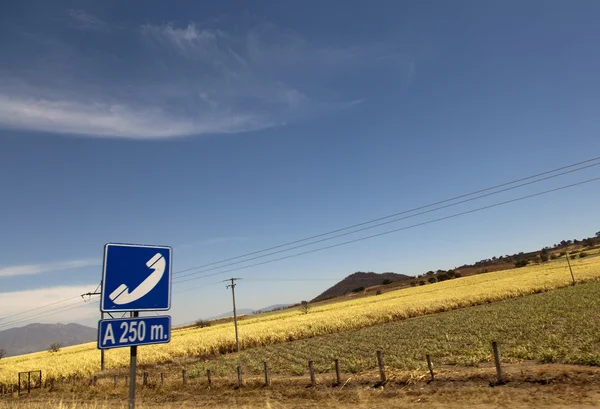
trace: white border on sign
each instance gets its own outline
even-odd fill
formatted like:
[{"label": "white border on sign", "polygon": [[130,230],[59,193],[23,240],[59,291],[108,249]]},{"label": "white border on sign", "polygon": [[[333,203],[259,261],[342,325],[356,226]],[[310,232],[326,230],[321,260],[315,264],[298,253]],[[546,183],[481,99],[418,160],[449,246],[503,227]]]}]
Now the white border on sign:
[{"label": "white border on sign", "polygon": [[[118,312],[131,312],[154,311],[167,311],[171,309],[172,273],[172,247],[168,246],[150,245],[127,244],[123,243],[107,243],[104,247],[103,266],[101,292],[100,311],[105,313]],[[167,250],[169,253],[169,259],[168,272],[169,276],[168,285],[168,304],[166,308],[130,309],[104,309],[104,302],[106,291],[105,287],[106,265],[108,250],[109,247],[126,247],[147,248],[151,248],[163,250]]]},{"label": "white border on sign", "polygon": [[[171,331],[172,327],[171,320],[171,316],[151,316],[147,317],[131,317],[127,318],[107,319],[98,321],[98,334],[97,349],[113,349],[130,347],[135,346],[139,346],[159,344],[170,343],[171,339]],[[168,333],[168,339],[155,342],[145,342],[141,344],[131,344],[119,346],[103,347],[101,345],[101,326],[103,322],[117,322],[122,321],[145,320],[150,320],[163,319],[167,317],[169,326]]]}]

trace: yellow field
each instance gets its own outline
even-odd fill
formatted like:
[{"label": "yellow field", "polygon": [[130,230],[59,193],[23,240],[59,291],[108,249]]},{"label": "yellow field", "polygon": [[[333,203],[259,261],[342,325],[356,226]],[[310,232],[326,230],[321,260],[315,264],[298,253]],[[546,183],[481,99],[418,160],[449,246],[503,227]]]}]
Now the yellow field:
[{"label": "yellow field", "polygon": [[[550,290],[570,285],[571,279],[565,258],[561,258],[550,263],[460,278],[430,285],[407,288],[378,295],[339,302],[319,304],[311,308],[309,314],[303,314],[297,310],[289,310],[248,318],[239,323],[241,348],[248,348],[350,330],[401,319]],[[3,359],[0,363],[0,383],[16,382],[16,372],[41,369],[45,377],[50,376],[88,375],[99,371],[99,354],[94,342],[83,345],[65,348],[54,354],[43,352]],[[167,362],[177,357],[207,355],[234,351],[235,345],[233,324],[229,323],[205,328],[189,328],[174,332],[170,344],[142,347],[138,348],[138,363],[145,364]],[[576,279],[580,282],[600,279],[600,256],[591,256],[584,259],[571,260]],[[129,362],[128,349],[119,349],[106,352],[107,369],[127,366]]]}]

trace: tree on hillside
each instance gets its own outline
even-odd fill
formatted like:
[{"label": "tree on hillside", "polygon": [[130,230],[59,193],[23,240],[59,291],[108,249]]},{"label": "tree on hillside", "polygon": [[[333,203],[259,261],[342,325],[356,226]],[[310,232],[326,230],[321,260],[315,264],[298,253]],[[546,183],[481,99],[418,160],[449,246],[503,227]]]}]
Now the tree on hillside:
[{"label": "tree on hillside", "polygon": [[61,347],[62,346],[58,343],[53,343],[49,346],[48,351],[48,352],[53,353],[59,352]]},{"label": "tree on hillside", "polygon": [[308,302],[306,301],[301,301],[300,310],[303,314],[308,314],[310,310],[310,306]]},{"label": "tree on hillside", "polygon": [[546,248],[544,248],[541,250],[540,257],[542,262],[547,262],[549,258],[549,256],[548,252]]},{"label": "tree on hillside", "polygon": [[518,268],[524,267],[528,265],[529,264],[527,260],[520,260],[516,262],[515,263],[515,267]]},{"label": "tree on hillside", "polygon": [[595,236],[598,238],[600,238],[600,231],[599,231],[595,233]]},{"label": "tree on hillside", "polygon": [[6,350],[2,349],[0,349],[0,358],[1,360],[4,356],[5,358],[6,352]]},{"label": "tree on hillside", "polygon": [[208,320],[198,319],[195,323],[196,326],[200,328],[209,327],[211,326],[211,322]]}]

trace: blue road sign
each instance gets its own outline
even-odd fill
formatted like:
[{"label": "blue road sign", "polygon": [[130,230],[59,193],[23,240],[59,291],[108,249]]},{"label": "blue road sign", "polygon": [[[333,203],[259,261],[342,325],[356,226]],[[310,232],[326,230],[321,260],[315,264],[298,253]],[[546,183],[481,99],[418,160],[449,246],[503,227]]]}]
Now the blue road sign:
[{"label": "blue road sign", "polygon": [[103,320],[99,321],[98,334],[98,349],[104,349],[165,343],[170,342],[171,316],[155,316],[153,317],[143,317]]},{"label": "blue road sign", "polygon": [[102,292],[100,309],[104,312],[145,311],[162,311],[170,309],[171,283],[171,271],[172,251],[170,247],[126,244],[114,244],[110,243],[105,245],[103,276],[102,281]]}]

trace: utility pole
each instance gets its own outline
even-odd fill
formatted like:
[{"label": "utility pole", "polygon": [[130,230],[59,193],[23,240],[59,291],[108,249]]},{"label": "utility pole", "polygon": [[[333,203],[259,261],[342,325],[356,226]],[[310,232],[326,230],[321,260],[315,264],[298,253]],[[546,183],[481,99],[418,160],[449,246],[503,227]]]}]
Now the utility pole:
[{"label": "utility pole", "polygon": [[570,256],[568,251],[566,251],[566,258],[570,272],[572,279],[572,285],[575,286],[576,284],[576,283],[572,269],[569,258]]},{"label": "utility pole", "polygon": [[240,348],[239,347],[238,329],[237,322],[237,316],[236,307],[235,292],[236,280],[240,280],[242,278],[231,278],[223,281],[226,282],[231,282],[231,284],[227,285],[226,288],[231,288],[232,292],[233,304],[233,308],[234,324],[235,328],[236,346],[236,351],[239,353]]},{"label": "utility pole", "polygon": [[[101,295],[102,293],[97,291],[102,285],[102,281],[101,283],[94,292],[90,292],[83,294],[81,294],[81,296],[84,300],[85,302],[85,297],[87,296],[91,298],[92,296],[97,295]],[[101,371],[102,373],[105,369],[105,358],[104,349],[100,349],[100,361]],[[101,318],[103,321],[104,317],[104,312],[101,312]]]}]

